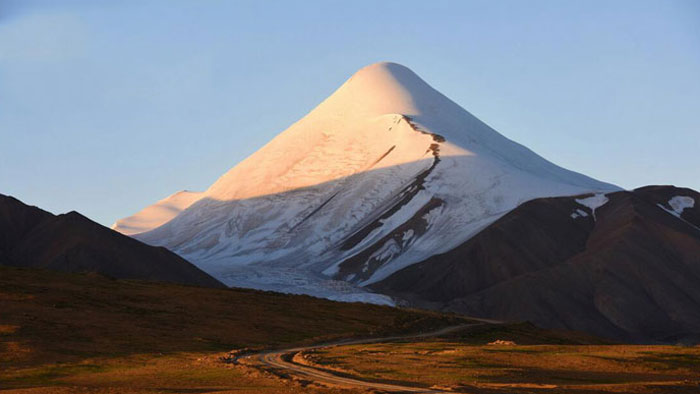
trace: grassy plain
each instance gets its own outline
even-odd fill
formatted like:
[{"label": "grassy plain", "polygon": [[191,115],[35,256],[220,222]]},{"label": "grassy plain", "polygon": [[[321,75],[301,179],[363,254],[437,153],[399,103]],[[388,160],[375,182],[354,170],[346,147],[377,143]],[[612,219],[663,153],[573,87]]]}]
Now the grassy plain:
[{"label": "grassy plain", "polygon": [[240,289],[213,289],[162,283],[116,280],[93,274],[73,274],[0,266],[0,389],[21,389],[25,392],[51,392],[62,389],[73,392],[206,392],[214,390],[255,388],[253,392],[296,390],[298,389],[260,376],[247,376],[240,370],[218,362],[218,355],[233,349],[249,348],[260,349],[319,342],[340,338],[412,332],[451,324],[462,319],[453,316],[356,303],[341,303],[309,297]]},{"label": "grassy plain", "polygon": [[[581,344],[576,340],[567,342],[566,337],[543,335],[541,344],[532,344],[535,338],[524,333],[531,330],[527,325],[516,325],[508,327],[493,328],[462,337],[456,342],[454,338],[408,343],[404,342],[332,347],[304,353],[303,357],[314,365],[365,380],[388,382],[427,387],[440,387],[459,392],[484,393],[700,393],[700,347],[661,346],[608,344]],[[515,341],[517,345],[487,345],[497,339]],[[517,338],[522,339],[527,345],[518,345]]]}]

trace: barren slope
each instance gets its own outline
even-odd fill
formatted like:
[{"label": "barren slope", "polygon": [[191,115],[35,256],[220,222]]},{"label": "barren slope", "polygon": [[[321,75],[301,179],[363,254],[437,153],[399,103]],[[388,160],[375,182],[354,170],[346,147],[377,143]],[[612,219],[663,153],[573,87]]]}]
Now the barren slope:
[{"label": "barren slope", "polygon": [[[584,196],[540,199],[527,202],[509,213],[468,241],[449,252],[435,256],[398,272],[373,286],[376,291],[401,296],[419,305],[448,309],[478,316],[510,320],[528,320],[545,327],[581,330],[613,338],[640,341],[697,341],[700,336],[700,228],[696,225],[699,209],[693,201],[700,201],[700,195],[693,190],[669,187],[645,187],[631,192],[617,192],[606,195],[607,201],[593,212]],[[682,200],[692,201],[677,213],[668,202]]]},{"label": "barren slope", "polygon": [[46,268],[55,270],[71,272],[96,272],[116,278],[123,278],[165,281],[211,287],[223,287],[221,283],[179,256],[163,248],[150,246],[102,226],[75,212],[71,212],[57,216],[33,206],[28,206],[16,199],[0,194],[0,264],[24,267]]}]

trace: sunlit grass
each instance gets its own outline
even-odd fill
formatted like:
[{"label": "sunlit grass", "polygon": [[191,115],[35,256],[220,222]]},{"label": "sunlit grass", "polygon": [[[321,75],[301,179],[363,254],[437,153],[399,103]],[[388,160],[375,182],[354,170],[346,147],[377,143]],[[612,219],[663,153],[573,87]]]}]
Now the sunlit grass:
[{"label": "sunlit grass", "polygon": [[396,381],[424,385],[489,387],[493,389],[531,386],[592,387],[604,392],[606,385],[617,385],[615,391],[621,386],[635,387],[634,393],[657,392],[651,389],[643,389],[648,384],[669,388],[674,387],[687,388],[700,382],[700,347],[625,345],[525,345],[505,346],[475,345],[449,341],[433,341],[420,343],[403,343],[344,346],[322,349],[306,355],[309,360],[322,366],[329,365],[367,379],[386,381]]}]

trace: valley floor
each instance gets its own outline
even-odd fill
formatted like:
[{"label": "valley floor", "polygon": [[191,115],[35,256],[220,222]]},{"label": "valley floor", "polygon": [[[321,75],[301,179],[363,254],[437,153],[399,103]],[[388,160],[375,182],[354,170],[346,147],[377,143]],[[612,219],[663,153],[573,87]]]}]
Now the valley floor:
[{"label": "valley floor", "polygon": [[[344,345],[282,354],[280,360],[331,375],[371,383],[363,386],[312,377],[299,371],[242,360],[244,365],[224,363],[221,358],[227,353],[201,352],[197,353],[149,354],[107,358],[90,358],[77,362],[48,364],[4,370],[0,375],[0,391],[10,393],[257,393],[320,393],[410,392],[406,390],[378,389],[386,387],[407,387],[412,392],[517,393],[697,393],[700,388],[700,347],[626,345],[493,345],[457,342],[455,337],[437,339]],[[510,330],[505,328],[499,336],[505,338]],[[480,343],[484,338],[477,335],[473,338]]]},{"label": "valley floor", "polygon": [[441,390],[447,392],[485,393],[700,393],[700,347],[621,345],[472,345],[449,341],[418,342],[341,346],[306,352],[294,357],[301,363],[323,369],[328,369],[344,376],[353,376],[364,380]]},{"label": "valley floor", "polygon": [[[237,289],[212,289],[160,283],[115,280],[92,274],[70,274],[0,266],[0,393],[338,393],[389,392],[387,384],[434,392],[508,393],[700,393],[700,347],[626,345],[612,344],[583,334],[540,329],[530,324],[486,324],[451,315],[354,303],[340,303],[308,297]],[[327,382],[302,373],[290,364],[371,384],[328,387]],[[383,338],[382,343],[356,342],[333,346],[308,346],[315,343],[336,343],[344,338]],[[236,363],[223,362],[232,348],[253,355]],[[280,366],[258,361],[258,354],[283,361]],[[494,340],[514,341],[515,345],[487,345]],[[461,327],[458,331],[444,332],[443,327]],[[425,336],[436,331],[440,337]],[[291,349],[273,353],[270,349]]]},{"label": "valley floor", "polygon": [[254,370],[240,369],[220,361],[219,357],[233,349],[263,349],[296,346],[345,338],[394,335],[434,329],[467,321],[459,316],[357,303],[342,303],[311,297],[241,289],[219,289],[132,280],[116,280],[95,274],[78,274],[0,266],[0,391],[23,393],[151,393],[256,392],[282,393],[311,392],[309,388],[293,385]]}]

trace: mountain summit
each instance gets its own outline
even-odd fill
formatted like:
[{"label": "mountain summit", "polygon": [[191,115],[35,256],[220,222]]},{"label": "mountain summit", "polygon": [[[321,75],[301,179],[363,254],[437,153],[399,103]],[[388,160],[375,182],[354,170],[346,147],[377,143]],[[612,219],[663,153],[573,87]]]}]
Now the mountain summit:
[{"label": "mountain summit", "polygon": [[[308,294],[344,300],[391,301],[388,297],[367,292],[363,287],[381,280],[403,268],[454,248],[522,203],[535,198],[609,192],[619,188],[554,165],[523,146],[509,140],[428,85],[408,68],[394,63],[376,63],[358,71],[319,106],[217,180],[209,189],[187,202],[173,218],[156,228],[143,225],[136,238],[145,242],[170,248],[229,285]],[[133,218],[118,222],[114,229],[128,233],[127,223]]]}]

